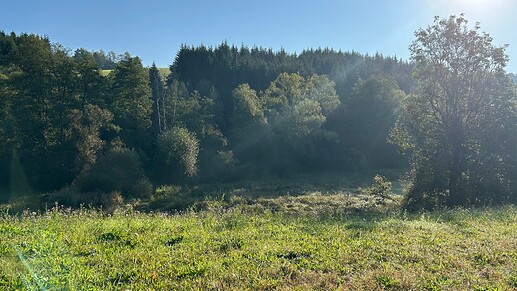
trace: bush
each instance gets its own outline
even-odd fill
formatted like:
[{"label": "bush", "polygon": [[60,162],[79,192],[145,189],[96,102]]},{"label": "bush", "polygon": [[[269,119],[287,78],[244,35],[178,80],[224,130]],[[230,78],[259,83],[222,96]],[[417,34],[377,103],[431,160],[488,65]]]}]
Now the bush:
[{"label": "bush", "polygon": [[180,166],[187,177],[191,177],[196,175],[198,170],[199,141],[195,134],[182,127],[175,127],[159,136],[158,144],[159,149],[162,156],[168,165],[174,165],[176,164]]},{"label": "bush", "polygon": [[139,156],[134,150],[130,150],[126,148],[121,147],[109,150],[106,154],[102,155],[94,165],[89,169],[80,174],[74,183],[82,193],[93,192],[100,192],[109,193],[119,191],[125,197],[136,198],[147,197],[151,195],[152,191],[152,186],[145,174],[140,162]]},{"label": "bush", "polygon": [[445,203],[449,194],[448,190],[444,190],[440,191],[435,189],[427,191],[415,188],[411,188],[406,195],[404,201],[404,208],[410,211],[427,210],[434,210],[442,207]]},{"label": "bush", "polygon": [[392,183],[384,177],[379,175],[374,176],[372,186],[361,189],[360,190],[361,193],[373,197],[375,202],[382,204],[386,204],[386,200],[393,200]]},{"label": "bush", "polygon": [[175,196],[179,195],[182,191],[182,187],[181,186],[173,185],[163,185],[158,187],[157,187],[155,191],[155,197],[168,197]]},{"label": "bush", "polygon": [[392,183],[385,178],[385,177],[379,175],[375,175],[373,179],[373,185],[363,190],[365,194],[378,197],[384,199],[389,198],[390,195],[392,195]]},{"label": "bush", "polygon": [[56,192],[51,193],[48,198],[46,202],[49,203],[53,203],[55,202],[61,205],[76,207],[80,206],[82,204],[91,203],[93,206],[93,201],[89,200],[90,201],[85,201],[85,195],[79,191],[77,187],[72,186],[68,186],[63,188]]},{"label": "bush", "polygon": [[151,208],[157,209],[178,210],[182,210],[186,209],[193,204],[196,199],[191,191],[180,186],[172,185],[164,185],[157,188],[152,198]]},{"label": "bush", "polygon": [[114,191],[109,193],[98,191],[84,192],[80,192],[77,187],[66,187],[56,192],[51,194],[47,202],[52,203],[59,203],[57,204],[73,207],[79,207],[82,205],[86,205],[94,207],[102,207],[104,212],[111,213],[115,210],[124,206],[124,199],[120,191]]}]

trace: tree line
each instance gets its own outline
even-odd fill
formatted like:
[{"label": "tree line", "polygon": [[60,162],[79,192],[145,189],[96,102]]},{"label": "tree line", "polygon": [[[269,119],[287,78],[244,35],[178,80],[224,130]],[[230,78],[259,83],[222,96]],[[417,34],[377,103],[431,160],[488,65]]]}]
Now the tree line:
[{"label": "tree line", "polygon": [[[409,169],[407,205],[430,208],[440,205],[481,204],[512,200],[515,178],[515,90],[504,70],[507,59],[503,48],[493,47],[490,36],[478,32],[479,27],[469,28],[465,19],[461,16],[436,20],[434,25],[417,32],[417,39],[411,47],[412,61],[408,62],[377,54],[372,56],[326,49],[311,49],[295,54],[256,47],[231,46],[224,42],[216,47],[182,45],[170,67],[170,74],[164,77],[156,66],[144,67],[138,57],[78,49],[72,52],[44,37],[31,34],[0,33],[0,192],[4,201],[18,195],[62,190],[73,191],[91,199],[115,191],[126,197],[145,197],[151,194],[154,186],[164,184],[187,184],[267,178],[273,176],[285,177],[302,172],[356,171],[388,169]],[[100,72],[108,66],[113,69],[106,77]]]},{"label": "tree line", "polygon": [[[385,143],[393,117],[399,86],[411,87],[410,65],[397,59],[328,50],[309,50],[297,55],[258,48],[231,47],[224,43],[215,48],[182,46],[167,76],[162,76],[156,66],[144,68],[139,58],[127,54],[117,61],[113,71],[104,78],[99,71],[104,67],[95,60],[96,53],[80,49],[73,53],[46,38],[30,34],[0,33],[1,126],[2,189],[7,192],[15,192],[21,188],[18,175],[21,171],[32,191],[51,191],[70,185],[92,184],[83,190],[90,191],[102,184],[90,175],[112,184],[117,166],[126,176],[133,167],[143,184],[200,182],[208,180],[229,180],[268,174],[283,175],[298,171],[343,170],[369,167],[377,163],[390,167],[399,167],[402,161],[393,148]],[[130,168],[115,164],[114,155],[129,155],[125,161],[134,163]],[[384,147],[388,156],[384,164],[371,156]],[[375,107],[384,109],[384,113],[376,112]],[[378,95],[370,98],[372,92]]]}]

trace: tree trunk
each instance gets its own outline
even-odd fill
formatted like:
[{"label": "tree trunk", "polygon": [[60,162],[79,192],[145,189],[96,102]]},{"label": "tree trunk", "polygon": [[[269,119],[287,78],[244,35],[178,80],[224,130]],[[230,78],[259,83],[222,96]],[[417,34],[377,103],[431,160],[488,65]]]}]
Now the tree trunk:
[{"label": "tree trunk", "polygon": [[463,136],[461,127],[458,123],[451,131],[450,139],[451,143],[451,158],[449,166],[449,195],[447,205],[451,207],[459,206],[463,206],[467,204],[467,199],[466,190],[462,186],[461,179],[462,181],[462,173],[464,172],[465,164],[465,153],[463,149]]},{"label": "tree trunk", "polygon": [[460,185],[461,176],[460,159],[458,152],[453,154],[450,165],[449,174],[449,195],[447,205],[451,207],[466,205],[466,201],[467,203],[464,191]]}]

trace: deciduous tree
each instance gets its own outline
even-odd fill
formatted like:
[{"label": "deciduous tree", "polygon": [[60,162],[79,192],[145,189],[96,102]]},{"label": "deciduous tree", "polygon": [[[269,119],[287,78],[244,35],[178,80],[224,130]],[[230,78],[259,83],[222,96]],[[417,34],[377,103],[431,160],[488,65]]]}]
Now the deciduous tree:
[{"label": "deciduous tree", "polygon": [[411,57],[416,65],[414,73],[418,86],[418,91],[404,100],[402,114],[393,133],[393,140],[404,150],[410,154],[412,166],[412,184],[408,198],[417,207],[425,206],[427,198],[431,207],[441,204],[452,206],[497,202],[509,199],[512,192],[510,188],[515,182],[515,135],[517,125],[514,88],[504,71],[508,58],[503,47],[495,46],[489,34],[480,31],[477,23],[472,29],[464,17],[460,15],[443,19],[435,18],[434,24],[416,32],[416,39],[410,47]]}]

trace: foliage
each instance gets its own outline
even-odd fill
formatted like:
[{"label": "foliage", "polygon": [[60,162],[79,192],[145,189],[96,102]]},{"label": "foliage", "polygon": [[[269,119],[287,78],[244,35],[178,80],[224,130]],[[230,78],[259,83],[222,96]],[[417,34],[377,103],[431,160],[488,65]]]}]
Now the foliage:
[{"label": "foliage", "polygon": [[160,72],[154,63],[149,70],[149,82],[152,94],[152,99],[153,103],[152,108],[152,116],[151,114],[152,127],[155,134],[159,134],[166,129],[166,110],[165,103],[165,91],[164,84]]},{"label": "foliage", "polygon": [[[192,184],[212,182],[234,182],[244,178],[287,177],[306,172],[327,171],[375,171],[381,168],[403,169],[406,161],[385,140],[398,115],[399,119],[391,138],[410,158],[408,206],[431,208],[441,205],[476,205],[514,201],[517,177],[517,156],[513,153],[517,140],[514,89],[503,70],[507,59],[503,48],[493,46],[490,36],[468,28],[466,20],[462,16],[436,21],[432,27],[417,32],[417,39],[411,47],[413,64],[377,54],[371,56],[325,49],[310,49],[295,55],[268,49],[230,46],[225,42],[216,47],[181,47],[166,76],[155,66],[144,68],[137,57],[78,49],[73,53],[45,37],[28,34],[0,33],[0,190],[8,196],[17,189],[30,189],[31,195],[85,183],[78,191],[111,193],[118,190],[124,198],[150,194],[152,186],[144,172],[157,184]],[[124,143],[130,171],[137,174],[119,175],[108,169],[112,163],[125,165],[107,145],[119,141]],[[110,187],[101,173],[123,182]],[[416,91],[410,71],[414,68],[418,84]]]},{"label": "foliage", "polygon": [[20,164],[29,180],[25,181],[36,191],[48,189],[55,189],[71,181],[74,156],[74,151],[69,148],[73,144],[68,127],[69,121],[67,109],[77,106],[78,91],[76,87],[79,80],[75,74],[77,68],[75,64],[66,57],[66,51],[58,45],[51,45],[49,40],[33,35],[23,34],[18,36],[14,34],[8,35],[0,33],[0,42],[4,44],[1,51],[2,65],[0,70],[4,75],[0,92],[3,120],[0,126],[1,142],[0,154],[8,161],[14,149],[20,157]]},{"label": "foliage", "polygon": [[[0,191],[10,192],[10,168],[13,150],[17,153],[21,170],[34,194],[69,186],[83,172],[94,165],[107,150],[105,145],[119,139],[139,156],[141,166],[155,183],[172,184],[182,182],[185,170],[164,163],[158,154],[160,136],[175,127],[184,128],[197,137],[198,151],[196,163],[196,179],[188,182],[229,181],[272,174],[283,175],[306,171],[354,169],[365,147],[351,147],[347,141],[354,139],[339,128],[349,120],[339,104],[348,99],[357,80],[376,74],[390,75],[399,88],[408,91],[411,87],[410,64],[382,55],[366,56],[353,52],[339,52],[328,49],[305,50],[299,55],[259,48],[235,47],[224,43],[214,48],[182,46],[169,70],[143,67],[140,60],[127,54],[79,49],[74,52],[37,35],[0,32]],[[357,119],[358,124],[365,123],[366,117]],[[194,174],[193,167],[189,167],[187,176]],[[177,174],[164,175],[179,170]]]},{"label": "foliage", "polygon": [[96,163],[79,175],[75,181],[75,184],[81,192],[85,193],[92,192],[98,192],[109,193],[117,191],[121,192],[124,197],[130,197],[134,198],[143,197],[148,197],[152,192],[152,186],[148,180],[142,168],[138,154],[134,150],[130,150],[124,147],[116,146],[112,146],[110,149],[99,157]]},{"label": "foliage", "polygon": [[290,168],[302,168],[315,170],[322,166],[328,165],[333,153],[324,153],[328,155],[315,154],[320,150],[327,148],[336,142],[334,132],[329,131],[324,128],[327,117],[339,104],[339,99],[334,89],[334,83],[324,76],[314,75],[307,79],[297,74],[280,74],[265,92],[263,97],[266,103],[267,116],[273,137],[273,143],[278,152],[275,158],[284,165],[279,168],[280,172]]},{"label": "foliage", "polygon": [[124,56],[118,55],[112,51],[106,53],[102,50],[96,51],[89,51],[83,48],[79,48],[74,53],[74,59],[79,61],[85,58],[91,58],[95,63],[96,67],[101,70],[113,70],[116,66],[117,62],[121,60]]},{"label": "foliage", "polygon": [[76,109],[70,111],[71,119],[71,125],[74,131],[79,137],[76,143],[77,148],[79,153],[76,159],[77,167],[80,171],[94,164],[97,159],[97,153],[101,150],[105,143],[100,136],[100,129],[107,129],[111,124],[113,117],[112,113],[95,105],[86,104],[83,112]]},{"label": "foliage", "polygon": [[[515,103],[517,95],[513,86],[503,70],[508,59],[504,52],[504,47],[497,47],[492,44],[492,39],[488,34],[479,32],[479,25],[470,28],[466,19],[461,15],[444,19],[436,18],[433,25],[416,32],[416,39],[410,49],[416,65],[414,74],[418,84],[418,91],[410,95],[403,101],[401,115],[393,132],[393,140],[399,147],[410,155],[413,180],[408,199],[411,208],[445,206],[474,205],[515,201],[514,193],[515,173],[515,155],[517,120]],[[440,205],[428,205],[425,201],[433,201]]]},{"label": "foliage", "polygon": [[293,74],[281,73],[271,84],[265,92],[263,97],[265,101],[268,114],[268,120],[274,130],[289,139],[293,136],[298,137],[302,137],[310,134],[321,127],[326,119],[326,115],[333,111],[339,104],[339,99],[334,89],[335,85],[326,76],[313,76],[307,79],[297,74]]},{"label": "foliage", "polygon": [[341,110],[337,110],[337,114],[329,116],[329,128],[333,130],[338,134],[345,145],[352,151],[358,153],[358,166],[364,169],[395,168],[400,168],[403,162],[395,146],[386,142],[389,136],[391,130],[395,124],[400,101],[404,98],[405,93],[399,89],[397,84],[391,76],[372,76],[364,80],[361,79],[355,84],[349,97],[343,104]]},{"label": "foliage", "polygon": [[383,199],[389,199],[392,194],[392,183],[384,177],[380,175],[376,175],[373,179],[373,184],[369,187],[363,189],[363,192],[368,195],[374,196]]},{"label": "foliage", "polygon": [[251,88],[248,84],[241,84],[231,92],[236,102],[234,109],[234,114],[233,119],[234,127],[239,128],[243,127],[251,123],[265,123],[264,114],[263,101],[258,97],[256,91]]},{"label": "foliage", "polygon": [[114,122],[122,129],[120,134],[123,141],[130,147],[143,148],[148,135],[148,130],[151,126],[151,117],[152,107],[151,90],[149,86],[149,72],[141,65],[141,60],[137,57],[126,56],[125,58],[118,62],[113,72],[113,79],[111,87],[112,95],[111,111],[115,114]]},{"label": "foliage", "polygon": [[165,160],[168,165],[172,165],[176,163],[181,167],[185,175],[189,177],[196,175],[198,169],[199,141],[195,134],[182,127],[173,127],[172,129],[159,136],[159,148],[162,154],[165,158]]}]

